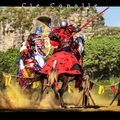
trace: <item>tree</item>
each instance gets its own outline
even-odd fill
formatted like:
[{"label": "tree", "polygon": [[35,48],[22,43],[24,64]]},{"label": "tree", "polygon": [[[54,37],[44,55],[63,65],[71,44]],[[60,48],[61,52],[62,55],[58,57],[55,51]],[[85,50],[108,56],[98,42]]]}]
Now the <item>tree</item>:
[{"label": "tree", "polygon": [[90,40],[86,41],[85,48],[85,59],[84,57],[85,71],[89,74],[93,73],[94,78],[101,78],[102,75],[102,78],[108,77],[106,78],[115,77],[115,76],[118,77],[120,76],[120,66],[119,68],[120,62],[120,40],[119,42],[120,36],[116,35],[114,36],[108,36],[94,37]]}]

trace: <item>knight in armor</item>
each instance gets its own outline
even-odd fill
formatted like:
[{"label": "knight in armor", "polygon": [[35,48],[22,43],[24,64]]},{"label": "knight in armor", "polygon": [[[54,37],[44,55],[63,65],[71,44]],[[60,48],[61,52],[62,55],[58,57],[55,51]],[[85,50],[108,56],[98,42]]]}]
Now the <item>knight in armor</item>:
[{"label": "knight in armor", "polygon": [[77,37],[75,40],[72,35],[72,34],[79,32],[81,30],[80,27],[81,26],[74,27],[76,26],[71,25],[70,26],[66,20],[62,20],[61,22],[60,20],[60,27],[58,28],[53,27],[51,30],[50,34],[49,35],[51,45],[55,47],[53,54],[57,52],[63,51],[70,52],[78,59],[80,66],[80,68],[76,68],[76,69],[80,69],[81,73],[82,71],[82,76],[81,76],[76,80],[75,87],[79,88],[79,91],[82,87],[83,75],[83,63],[84,47],[84,38],[82,37]]},{"label": "knight in armor", "polygon": [[71,38],[71,36],[75,31],[76,33],[80,31],[80,27],[78,26],[76,27],[72,25],[68,25],[68,22],[66,20],[62,20],[61,22],[60,20],[60,27],[58,28],[53,27],[51,30],[50,35],[49,33],[50,42],[52,46],[57,47],[55,48],[53,53],[64,50],[65,51],[70,52],[75,55],[78,60],[80,61],[80,65],[83,66],[83,54],[84,42],[84,38],[82,37],[77,37],[74,41],[73,35]]},{"label": "knight in armor", "polygon": [[44,43],[44,38],[42,36],[42,27],[38,26],[37,28],[36,26],[36,30],[35,33],[30,33],[30,34],[27,39],[27,40],[22,43],[20,50],[19,66],[19,69],[18,76],[22,77],[21,78],[20,80],[21,84],[20,82],[21,87],[22,87],[26,80],[26,78],[28,78],[40,72],[40,71],[43,67],[45,64],[45,62],[44,57],[46,56],[44,52],[43,51],[44,47],[45,48],[43,41]]},{"label": "knight in armor", "polygon": [[[21,53],[23,53],[25,57],[25,59],[27,55],[27,58],[34,59],[34,61],[33,59],[34,63],[38,63],[38,65],[34,64],[36,66],[34,67],[33,67],[36,72],[40,70],[44,65],[44,62],[43,57],[45,57],[45,54],[42,50],[44,46],[44,37],[43,39],[41,32],[42,34],[42,27],[38,26],[40,27],[37,27],[35,33],[30,34],[28,37],[27,41],[25,41],[24,45],[21,47],[20,52]],[[35,69],[38,68],[40,69]]]}]

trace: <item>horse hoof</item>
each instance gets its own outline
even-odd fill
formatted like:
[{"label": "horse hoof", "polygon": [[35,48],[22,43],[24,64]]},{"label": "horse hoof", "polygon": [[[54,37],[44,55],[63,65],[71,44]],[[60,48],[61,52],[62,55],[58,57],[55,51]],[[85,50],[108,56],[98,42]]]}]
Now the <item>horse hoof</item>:
[{"label": "horse hoof", "polygon": [[61,107],[66,109],[67,107],[67,105],[63,104],[65,105],[61,105]]},{"label": "horse hoof", "polygon": [[67,106],[63,106],[61,107],[67,109]]}]

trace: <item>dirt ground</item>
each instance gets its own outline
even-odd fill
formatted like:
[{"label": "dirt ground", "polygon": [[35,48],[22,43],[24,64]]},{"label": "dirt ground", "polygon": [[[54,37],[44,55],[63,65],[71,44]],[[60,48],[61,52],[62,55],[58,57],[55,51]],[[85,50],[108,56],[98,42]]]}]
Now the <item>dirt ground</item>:
[{"label": "dirt ground", "polygon": [[57,109],[0,109],[0,112],[120,112],[120,107],[118,106],[108,106],[100,107],[101,106],[95,108],[95,107],[88,108],[74,107],[69,108],[65,109],[61,108]]},{"label": "dirt ground", "polygon": [[[114,112],[120,112],[120,106],[117,106],[117,98],[114,102],[110,107],[110,104],[113,98],[111,97],[106,96],[105,94],[101,95],[98,94],[96,90],[91,91],[91,95],[95,102],[96,106],[93,105],[91,101],[90,102],[90,106],[85,108],[81,106],[82,102],[80,99],[81,99],[82,95],[82,93],[80,93],[76,90],[75,90],[71,93],[66,92],[64,96],[64,101],[69,104],[67,107],[67,109],[61,108],[60,104],[59,104],[58,100],[56,100],[54,96],[53,91],[49,90],[51,91],[46,95],[45,95],[43,100],[42,101],[37,103],[33,103],[32,99],[30,99],[27,95],[22,92],[21,91],[19,87],[14,85],[7,88],[4,92],[0,92],[0,112],[6,112],[13,111],[11,112],[17,111],[21,112],[25,111],[42,112],[61,112],[65,111],[63,112],[100,112],[104,111],[105,112],[109,111]],[[34,94],[33,98],[35,96]]]}]

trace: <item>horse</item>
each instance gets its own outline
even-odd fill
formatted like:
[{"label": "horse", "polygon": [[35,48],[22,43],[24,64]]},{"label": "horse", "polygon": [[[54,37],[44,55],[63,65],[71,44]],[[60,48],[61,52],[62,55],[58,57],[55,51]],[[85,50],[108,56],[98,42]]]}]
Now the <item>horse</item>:
[{"label": "horse", "polygon": [[[45,88],[49,86],[51,85],[53,90],[55,94],[55,97],[59,100],[61,107],[66,108],[67,106],[68,105],[64,102],[63,97],[63,95],[67,89],[68,87],[68,83],[74,80],[76,80],[76,82],[75,87],[80,89],[82,84],[83,70],[81,66],[80,67],[78,59],[72,54],[72,53],[64,51],[59,51],[61,52],[57,52],[52,55],[46,62],[45,66],[41,69],[40,73],[45,76],[46,76],[47,80],[47,82],[48,86],[45,87]],[[60,80],[62,83],[62,84],[61,88],[57,89],[56,85]],[[44,88],[44,91],[42,87],[41,96],[41,100],[42,98],[42,94],[43,94],[45,89]],[[45,80],[43,77],[43,81]],[[42,86],[44,86],[43,83]]]},{"label": "horse", "polygon": [[[39,72],[44,65],[45,63],[45,61],[43,57],[45,56],[45,54],[42,50],[44,49],[40,47],[44,45],[39,44],[41,43],[41,38],[37,37],[38,38],[34,37],[37,35],[35,34],[31,34],[28,36],[28,40],[23,42],[21,47],[20,50],[20,57],[18,63],[19,66],[18,77],[20,87],[25,91],[32,92],[33,90],[32,88],[34,87],[34,83],[38,81],[39,83]],[[41,79],[40,82],[42,81]]]}]

